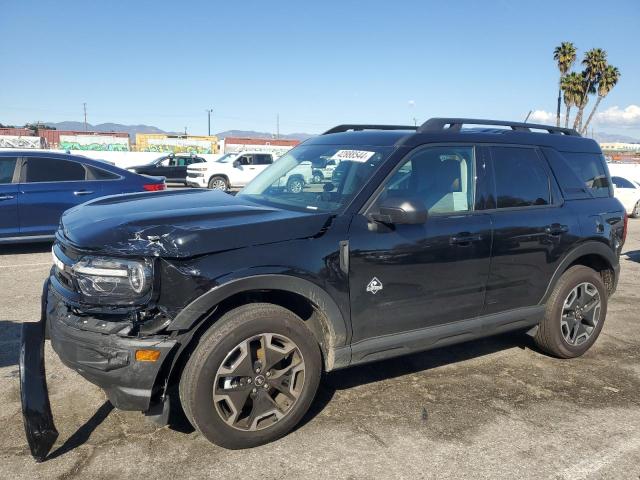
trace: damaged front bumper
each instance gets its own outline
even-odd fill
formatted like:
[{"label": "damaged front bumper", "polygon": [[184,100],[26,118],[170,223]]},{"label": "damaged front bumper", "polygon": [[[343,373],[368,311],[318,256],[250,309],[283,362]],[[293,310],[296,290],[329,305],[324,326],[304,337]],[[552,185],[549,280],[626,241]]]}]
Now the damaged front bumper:
[{"label": "damaged front bumper", "polygon": [[[109,400],[117,409],[147,411],[151,408],[154,396],[160,396],[165,387],[164,383],[178,342],[163,335],[137,336],[127,336],[123,331],[123,322],[109,321],[75,311],[65,302],[63,297],[47,281],[44,286],[41,319],[38,323],[24,323],[21,344],[20,373],[22,408],[26,434],[32,455],[40,462],[44,459],[58,436],[51,412],[46,383],[44,361],[44,337],[47,329],[54,350],[64,364],[104,390]],[[136,352],[142,350],[151,350],[159,352],[157,361],[141,361],[136,358]]]}]

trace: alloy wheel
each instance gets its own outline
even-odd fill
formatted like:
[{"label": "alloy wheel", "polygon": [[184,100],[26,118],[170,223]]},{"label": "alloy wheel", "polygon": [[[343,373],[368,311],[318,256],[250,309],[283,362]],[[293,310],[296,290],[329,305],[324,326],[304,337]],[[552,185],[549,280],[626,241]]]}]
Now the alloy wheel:
[{"label": "alloy wheel", "polygon": [[583,282],[573,288],[566,298],[563,307],[561,317],[561,330],[564,340],[570,345],[574,346],[581,345],[589,339],[596,328],[600,319],[601,302],[600,295],[597,288],[591,282]]},{"label": "alloy wheel", "polygon": [[224,190],[223,191],[227,189],[226,182],[222,179],[216,179],[211,182],[212,189],[220,190]]},{"label": "alloy wheel", "polygon": [[213,398],[216,411],[229,426],[244,431],[255,431],[270,427],[286,416],[292,409],[303,391],[305,376],[305,363],[299,347],[290,339],[282,335],[271,333],[263,333],[244,340],[229,352],[216,373],[214,384]]}]

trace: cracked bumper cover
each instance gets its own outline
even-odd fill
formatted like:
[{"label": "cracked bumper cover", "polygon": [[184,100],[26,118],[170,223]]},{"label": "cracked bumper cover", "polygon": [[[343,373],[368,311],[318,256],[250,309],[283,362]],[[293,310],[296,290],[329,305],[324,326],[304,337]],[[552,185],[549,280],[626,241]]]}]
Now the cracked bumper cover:
[{"label": "cracked bumper cover", "polygon": [[[49,288],[44,306],[52,347],[64,364],[76,371],[86,379],[104,390],[111,403],[117,408],[124,410],[148,411],[159,374],[173,352],[177,342],[162,336],[154,336],[143,338],[120,336],[112,332],[118,329],[118,322],[107,322],[91,317],[75,315],[66,305],[62,296],[56,292],[54,288]],[[135,360],[135,352],[139,349],[154,349],[160,351],[160,359],[155,362],[143,362]]]}]

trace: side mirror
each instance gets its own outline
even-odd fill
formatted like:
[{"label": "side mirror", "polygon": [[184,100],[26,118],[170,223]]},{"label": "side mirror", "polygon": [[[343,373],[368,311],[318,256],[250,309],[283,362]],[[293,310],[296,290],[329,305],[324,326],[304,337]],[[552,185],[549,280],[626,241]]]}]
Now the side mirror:
[{"label": "side mirror", "polygon": [[378,211],[370,216],[373,220],[381,223],[398,225],[399,224],[422,224],[426,222],[428,216],[428,212],[426,207],[422,201],[418,199],[406,197],[388,197],[381,201],[378,207]]},{"label": "side mirror", "polygon": [[235,168],[239,168],[241,166],[241,162],[239,160],[235,160],[233,163],[233,167]]}]

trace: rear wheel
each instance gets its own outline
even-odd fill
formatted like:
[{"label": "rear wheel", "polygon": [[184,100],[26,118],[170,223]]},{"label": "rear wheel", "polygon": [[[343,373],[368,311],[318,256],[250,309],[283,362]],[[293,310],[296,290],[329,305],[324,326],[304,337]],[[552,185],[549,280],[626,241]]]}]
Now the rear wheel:
[{"label": "rear wheel", "polygon": [[225,177],[219,176],[212,176],[208,183],[208,188],[211,189],[226,191],[229,189],[229,185],[227,180]]},{"label": "rear wheel", "polygon": [[224,447],[234,449],[254,447],[274,440],[288,433],[301,419],[311,404],[318,387],[322,368],[321,355],[317,342],[302,320],[290,311],[276,305],[255,303],[243,306],[226,313],[203,337],[184,369],[180,384],[180,396],[184,411],[191,422],[209,441]]},{"label": "rear wheel", "polygon": [[539,348],[552,355],[562,358],[571,358],[580,356],[586,352],[595,342],[604,324],[607,308],[607,292],[600,275],[592,269],[584,266],[578,265],[567,270],[558,281],[546,305],[545,317],[540,324],[534,340]]}]

